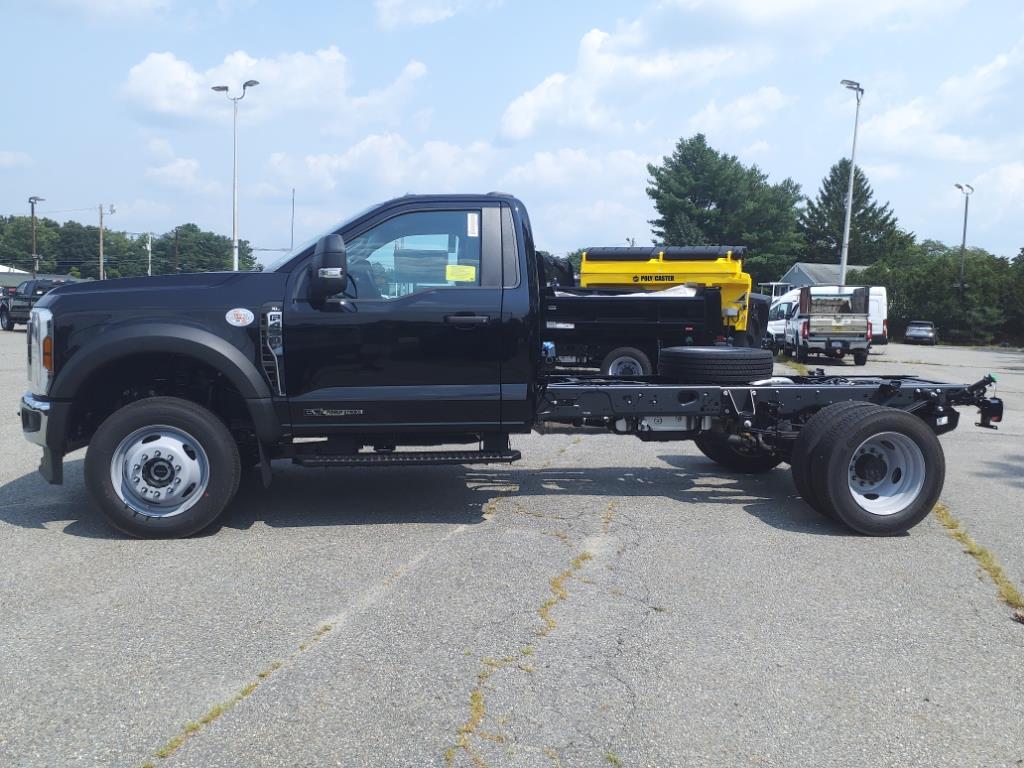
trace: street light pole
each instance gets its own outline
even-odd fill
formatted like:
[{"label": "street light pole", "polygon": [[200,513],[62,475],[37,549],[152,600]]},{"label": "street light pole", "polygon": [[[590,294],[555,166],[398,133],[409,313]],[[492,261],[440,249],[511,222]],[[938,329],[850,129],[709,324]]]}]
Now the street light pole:
[{"label": "street light pole", "polygon": [[213,86],[212,91],[223,92],[228,99],[233,102],[233,172],[232,195],[232,271],[239,271],[239,247],[237,223],[238,213],[238,202],[237,151],[237,130],[238,102],[245,97],[246,90],[259,84],[257,80],[249,80],[242,84],[242,92],[238,97],[229,96],[229,88],[225,85]]},{"label": "street light pole", "polygon": [[965,258],[966,236],[970,195],[975,191],[972,185],[956,183],[954,186],[962,192],[964,199],[964,212],[962,236],[962,240],[960,252],[960,265],[959,294],[962,301],[965,287]]},{"label": "street light pole", "polygon": [[859,83],[851,80],[842,80],[840,84],[856,93],[856,102],[855,119],[851,154],[847,196],[840,265],[839,285],[845,286],[849,246],[849,236],[851,221],[855,171],[855,157],[859,116],[859,109],[864,90]]},{"label": "street light pole", "polygon": [[35,207],[37,203],[46,200],[38,196],[33,195],[28,198],[31,210],[31,222],[32,256],[33,262],[32,277],[35,278],[37,276],[39,259],[36,244],[36,218]]}]

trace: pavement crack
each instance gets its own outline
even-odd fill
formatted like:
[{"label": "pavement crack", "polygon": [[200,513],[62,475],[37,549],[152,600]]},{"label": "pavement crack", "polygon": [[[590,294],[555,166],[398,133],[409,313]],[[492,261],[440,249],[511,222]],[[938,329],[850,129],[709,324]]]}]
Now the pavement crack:
[{"label": "pavement crack", "polygon": [[[445,763],[452,766],[460,752],[466,756],[475,768],[487,768],[486,762],[474,745],[474,739],[479,738],[498,743],[505,743],[506,738],[503,734],[484,731],[481,727],[487,716],[486,695],[488,684],[496,673],[508,667],[514,667],[526,673],[533,673],[533,667],[526,660],[535,653],[535,646],[530,644],[499,658],[485,657],[481,659],[481,666],[476,676],[476,683],[470,692],[468,718],[458,729],[455,743],[445,751]],[[557,622],[552,614],[554,608],[569,598],[568,582],[594,557],[589,551],[584,550],[572,558],[565,569],[549,580],[549,596],[535,611],[544,624],[534,631],[538,639],[543,639],[557,628]]]},{"label": "pavement crack", "polygon": [[996,587],[999,599],[1013,609],[1013,619],[1024,624],[1024,597],[1006,574],[1000,562],[990,550],[976,542],[945,504],[940,502],[934,508],[935,515],[951,536],[963,546],[965,552],[973,557],[979,566],[988,576]]},{"label": "pavement crack", "polygon": [[[319,626],[314,632],[286,657],[274,661],[257,673],[255,678],[225,700],[216,704],[196,720],[188,722],[162,746],[153,753],[155,759],[162,761],[172,756],[189,740],[249,697],[272,676],[295,663],[299,658],[308,653],[316,646],[336,627],[352,615],[368,607],[377,601],[399,581],[411,572],[437,548],[453,536],[466,529],[464,524],[455,527],[411,559],[400,566],[367,590],[347,609]],[[141,768],[156,768],[152,759],[142,764]]]}]

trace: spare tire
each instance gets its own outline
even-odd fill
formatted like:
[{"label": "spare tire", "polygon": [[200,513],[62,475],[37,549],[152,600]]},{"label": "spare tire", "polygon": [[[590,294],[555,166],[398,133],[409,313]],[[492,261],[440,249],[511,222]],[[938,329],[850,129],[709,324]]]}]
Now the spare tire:
[{"label": "spare tire", "polygon": [[736,385],[772,377],[774,360],[771,351],[755,348],[725,347],[691,347],[667,347],[660,351],[659,371],[661,375],[683,384]]}]

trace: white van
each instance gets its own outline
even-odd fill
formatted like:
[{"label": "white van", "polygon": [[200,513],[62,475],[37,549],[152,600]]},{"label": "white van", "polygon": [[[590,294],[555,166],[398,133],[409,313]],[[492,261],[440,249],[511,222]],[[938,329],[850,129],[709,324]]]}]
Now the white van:
[{"label": "white van", "polygon": [[872,346],[888,344],[888,323],[887,290],[885,286],[871,286],[869,293],[869,316],[872,326]]}]

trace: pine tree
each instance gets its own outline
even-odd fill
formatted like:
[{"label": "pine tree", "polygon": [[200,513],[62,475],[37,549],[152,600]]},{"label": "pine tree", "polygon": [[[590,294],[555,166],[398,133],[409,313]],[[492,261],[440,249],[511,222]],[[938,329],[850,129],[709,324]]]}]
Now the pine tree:
[{"label": "pine tree", "polygon": [[[914,235],[900,229],[896,217],[888,203],[880,205],[874,201],[874,193],[862,169],[857,166],[855,174],[848,264],[867,265],[895,252],[904,251],[914,243]],[[799,227],[806,240],[807,250],[805,260],[820,263],[838,263],[840,259],[850,164],[849,160],[844,158],[832,166],[815,199],[808,198],[799,218]]]},{"label": "pine tree", "polygon": [[721,153],[709,146],[703,133],[679,140],[671,156],[664,157],[661,165],[648,165],[650,180],[647,192],[654,202],[659,217],[651,221],[657,243],[677,245],[746,245],[751,254],[793,254],[801,251],[802,243],[797,227],[797,204],[801,198],[799,185],[788,178],[777,184],[768,183],[768,175],[755,166],[746,167],[733,155]]}]

